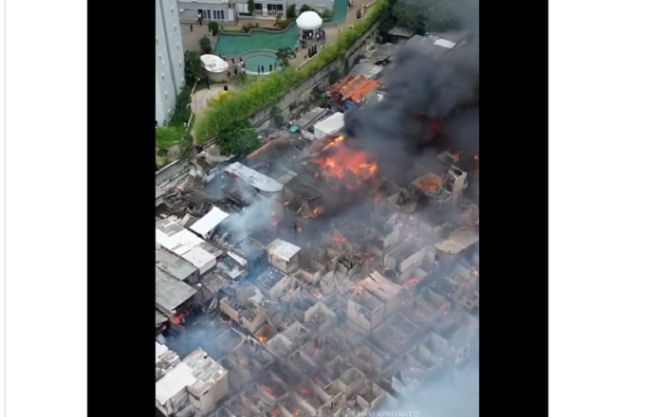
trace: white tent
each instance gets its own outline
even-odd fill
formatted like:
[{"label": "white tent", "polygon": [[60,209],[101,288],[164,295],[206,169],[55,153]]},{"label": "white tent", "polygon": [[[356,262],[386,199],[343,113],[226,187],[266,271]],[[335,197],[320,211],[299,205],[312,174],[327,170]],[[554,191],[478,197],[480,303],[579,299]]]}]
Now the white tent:
[{"label": "white tent", "polygon": [[223,221],[231,215],[223,211],[216,207],[213,207],[212,210],[188,228],[192,231],[198,234],[204,238],[207,238],[208,234],[214,230]]},{"label": "white tent", "polygon": [[296,23],[299,29],[304,30],[313,30],[317,29],[321,27],[323,23],[322,18],[316,12],[312,11],[305,11],[297,18]]}]

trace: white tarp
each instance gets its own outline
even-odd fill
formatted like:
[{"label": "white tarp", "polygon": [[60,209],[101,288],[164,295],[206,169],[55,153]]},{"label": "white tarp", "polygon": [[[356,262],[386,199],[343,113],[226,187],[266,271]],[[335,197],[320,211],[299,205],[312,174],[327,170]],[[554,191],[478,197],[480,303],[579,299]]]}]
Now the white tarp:
[{"label": "white tarp", "polygon": [[209,233],[215,229],[219,224],[231,215],[223,211],[216,207],[213,207],[211,211],[204,216],[189,227],[190,230],[204,237]]}]

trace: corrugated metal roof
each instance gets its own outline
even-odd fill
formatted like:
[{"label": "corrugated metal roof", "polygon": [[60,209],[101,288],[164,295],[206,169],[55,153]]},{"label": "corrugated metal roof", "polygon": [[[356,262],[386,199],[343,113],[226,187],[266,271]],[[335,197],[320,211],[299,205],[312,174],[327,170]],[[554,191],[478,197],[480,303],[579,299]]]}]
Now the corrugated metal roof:
[{"label": "corrugated metal roof", "polygon": [[357,63],[348,74],[352,76],[357,75],[362,75],[368,79],[372,79],[376,77],[381,73],[384,68],[383,66],[376,65],[368,63]]},{"label": "corrugated metal roof", "polygon": [[378,82],[374,80],[369,80],[368,82],[357,89],[351,94],[347,97],[353,101],[353,102],[358,103],[370,92],[379,86]]},{"label": "corrugated metal roof", "polygon": [[157,242],[165,248],[176,254],[181,256],[204,241],[188,230],[183,229],[171,236],[166,236],[157,230]]},{"label": "corrugated metal roof", "polygon": [[290,243],[279,239],[274,240],[266,249],[269,254],[278,258],[282,260],[287,261],[291,260],[301,249],[301,248]]},{"label": "corrugated metal roof", "polygon": [[216,258],[205,250],[199,246],[195,246],[190,250],[183,254],[182,257],[203,272],[207,271],[216,265]]},{"label": "corrugated metal roof", "polygon": [[314,125],[314,129],[320,130],[324,134],[330,134],[334,133],[338,131],[344,127],[344,117],[343,113],[336,112],[331,116],[321,121]]},{"label": "corrugated metal roof", "polygon": [[447,240],[439,242],[435,246],[435,248],[445,253],[452,254],[457,254],[479,241],[479,235],[475,231],[467,229],[459,229],[452,233]]},{"label": "corrugated metal roof", "polygon": [[234,175],[243,180],[253,187],[265,192],[277,192],[283,190],[283,185],[268,177],[254,170],[249,168],[238,162],[236,162],[224,168],[224,171],[230,174]]},{"label": "corrugated metal roof", "polygon": [[197,233],[202,236],[204,236],[208,233],[214,230],[219,224],[231,215],[216,207],[213,207],[207,214],[193,224],[189,229]]},{"label": "corrugated metal roof", "polygon": [[155,284],[156,306],[164,313],[173,311],[179,306],[196,294],[196,290],[188,285],[180,281],[159,269],[160,268],[155,268]]},{"label": "corrugated metal roof", "polygon": [[393,27],[388,33],[388,35],[403,37],[411,37],[413,36],[415,32],[409,29],[404,28],[400,27]]},{"label": "corrugated metal roof", "polygon": [[170,275],[181,281],[196,273],[197,268],[187,261],[163,248],[156,252],[156,266]]}]

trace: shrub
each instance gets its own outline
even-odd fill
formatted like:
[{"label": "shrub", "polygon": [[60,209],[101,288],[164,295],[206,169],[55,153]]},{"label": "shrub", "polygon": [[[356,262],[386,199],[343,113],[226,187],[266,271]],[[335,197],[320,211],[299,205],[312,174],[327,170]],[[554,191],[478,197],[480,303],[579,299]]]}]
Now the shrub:
[{"label": "shrub", "polygon": [[179,142],[183,137],[185,130],[183,125],[179,127],[172,126],[156,128],[155,131],[155,144],[162,149],[166,149],[171,146]]},{"label": "shrub", "polygon": [[326,9],[321,13],[319,13],[322,19],[324,20],[328,20],[332,18],[332,11],[328,9]]},{"label": "shrub", "polygon": [[213,36],[216,36],[219,32],[219,24],[216,22],[215,21],[211,21],[208,25],[209,30]]},{"label": "shrub", "polygon": [[186,51],[184,55],[185,57],[185,77],[188,84],[192,85],[198,79],[202,79],[205,74],[204,69],[200,60],[200,57],[198,53],[194,51]]},{"label": "shrub", "polygon": [[225,128],[219,131],[217,138],[220,153],[224,155],[233,155],[242,157],[247,155],[260,146],[260,142],[257,134],[249,122],[245,120],[240,120],[230,124]]},{"label": "shrub", "polygon": [[243,25],[242,28],[242,32],[244,33],[248,33],[251,29],[252,28],[248,25]]},{"label": "shrub", "polygon": [[312,9],[311,7],[306,4],[303,4],[300,9],[300,14],[306,11],[311,11]]},{"label": "shrub", "polygon": [[234,94],[220,102],[209,106],[196,120],[196,126],[194,130],[195,140],[201,142],[218,135],[235,123],[243,121],[257,111],[278,101],[287,91],[303,81],[309,78],[323,67],[346,52],[349,46],[380,18],[385,10],[388,0],[378,0],[376,4],[369,9],[366,16],[352,27],[343,30],[335,43],[319,51],[318,55],[297,71],[291,67],[287,67],[269,77],[262,77],[249,85],[242,92]]},{"label": "shrub", "polygon": [[255,11],[255,5],[254,0],[248,0],[247,5],[247,9],[248,7],[249,14],[253,15]]},{"label": "shrub", "polygon": [[296,5],[294,4],[292,4],[288,6],[286,13],[286,17],[290,19],[295,19],[296,17]]},{"label": "shrub", "polygon": [[211,43],[210,39],[205,36],[204,37],[200,39],[199,44],[201,49],[205,54],[209,54],[212,50]]},{"label": "shrub", "polygon": [[184,124],[188,122],[191,114],[191,110],[190,106],[191,100],[191,87],[185,85],[182,89],[177,98],[174,112],[170,120],[169,125],[175,127],[184,126]]}]

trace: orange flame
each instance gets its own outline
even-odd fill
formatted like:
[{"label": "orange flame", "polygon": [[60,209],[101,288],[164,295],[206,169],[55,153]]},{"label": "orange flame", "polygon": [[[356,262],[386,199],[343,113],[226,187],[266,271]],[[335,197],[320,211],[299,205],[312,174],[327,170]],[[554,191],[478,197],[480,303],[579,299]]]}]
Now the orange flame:
[{"label": "orange flame", "polygon": [[278,224],[279,223],[278,220],[273,220],[272,219],[271,224],[272,227],[276,227]]},{"label": "orange flame", "polygon": [[361,181],[366,180],[373,176],[377,172],[378,168],[376,164],[368,162],[366,152],[362,151],[355,151],[343,145],[339,145],[340,142],[333,142],[336,146],[333,154],[328,156],[321,156],[313,161],[323,169],[324,175],[342,179],[346,178],[351,174],[355,179],[356,184],[346,184],[350,189],[361,185]]},{"label": "orange flame", "polygon": [[333,238],[335,242],[342,243],[346,241],[346,238],[339,234],[335,232],[333,236]]},{"label": "orange flame", "polygon": [[315,347],[314,350],[314,354],[317,355],[321,353],[322,353],[323,349],[318,347]]},{"label": "orange flame", "polygon": [[282,414],[281,410],[277,408],[273,409],[272,409],[270,413],[273,416],[277,416]]},{"label": "orange flame", "polygon": [[421,178],[421,179],[417,184],[418,188],[424,191],[432,191],[438,189],[441,185],[442,187],[443,179],[433,174],[429,174]]},{"label": "orange flame", "polygon": [[462,154],[463,153],[459,151],[459,152],[454,153],[454,157],[457,159],[461,159],[460,158]]},{"label": "orange flame", "polygon": [[311,394],[312,391],[306,388],[304,388],[300,390],[300,394],[304,395],[308,395]]},{"label": "orange flame", "polygon": [[267,392],[274,398],[276,399],[277,398],[275,394],[273,389],[270,387],[264,384],[261,384],[261,387]]},{"label": "orange flame", "polygon": [[324,212],[324,208],[320,206],[313,208],[313,213],[314,217],[315,217],[323,213]]},{"label": "orange flame", "polygon": [[329,143],[323,148],[323,152],[324,151],[331,148],[335,146],[339,143],[343,141],[345,138],[346,137],[342,135],[340,136],[339,136]]},{"label": "orange flame", "polygon": [[414,287],[418,284],[419,280],[418,278],[414,277],[409,279],[403,285],[406,289],[410,289]]},{"label": "orange flame", "polygon": [[262,335],[257,335],[257,339],[262,342],[263,342],[263,343],[267,341],[269,339],[266,336]]},{"label": "orange flame", "polygon": [[301,226],[298,226],[297,231],[299,233],[301,233],[303,229],[302,228]]}]

